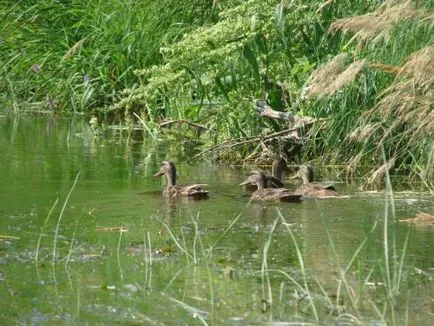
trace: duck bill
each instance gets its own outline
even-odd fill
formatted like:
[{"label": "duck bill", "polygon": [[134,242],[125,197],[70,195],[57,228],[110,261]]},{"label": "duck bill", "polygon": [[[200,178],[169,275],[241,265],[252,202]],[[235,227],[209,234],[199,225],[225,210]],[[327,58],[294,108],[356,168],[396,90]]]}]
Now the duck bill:
[{"label": "duck bill", "polygon": [[239,184],[240,187],[251,183],[247,180]]},{"label": "duck bill", "polygon": [[153,175],[154,178],[157,177],[164,175],[164,172],[160,171],[159,171]]},{"label": "duck bill", "polygon": [[296,174],[289,178],[291,180],[299,179],[301,177],[297,174],[299,173]]}]

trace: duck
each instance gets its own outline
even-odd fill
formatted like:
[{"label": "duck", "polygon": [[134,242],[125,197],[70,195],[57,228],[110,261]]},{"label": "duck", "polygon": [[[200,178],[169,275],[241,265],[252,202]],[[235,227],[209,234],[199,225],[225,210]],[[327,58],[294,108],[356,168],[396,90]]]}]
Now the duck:
[{"label": "duck", "polygon": [[163,192],[163,196],[168,197],[187,197],[196,199],[207,198],[209,192],[203,188],[207,184],[195,184],[182,186],[176,185],[176,168],[173,162],[168,160],[166,160],[161,163],[160,170],[153,175],[154,178],[159,177],[165,175],[167,179],[167,186]]},{"label": "duck", "polygon": [[425,212],[420,212],[417,212],[414,218],[405,219],[399,220],[399,222],[403,222],[412,223],[419,225],[434,225],[434,214],[430,214]]},{"label": "duck", "polygon": [[276,188],[283,188],[284,186],[283,182],[280,180],[282,180],[283,172],[287,169],[287,165],[284,159],[280,157],[275,159],[274,158],[272,165],[272,171],[271,175],[268,176],[268,182],[275,185]]},{"label": "duck", "polygon": [[266,188],[267,180],[267,175],[260,171],[253,171],[249,173],[248,177],[245,181],[240,184],[240,186],[244,186],[248,184],[255,184],[258,189],[251,194],[251,200],[266,201],[296,202],[299,201],[303,194],[297,194],[290,190],[285,188]]},{"label": "duck", "polygon": [[[272,166],[272,170],[271,175],[269,174],[264,174],[266,178],[266,183],[265,188],[283,188],[284,186],[283,182],[280,180],[282,180],[282,176],[284,171],[287,167],[285,160],[281,158],[277,158],[273,160]],[[244,189],[248,192],[253,192],[257,190],[258,189],[256,184],[250,183],[251,184],[248,183],[244,185]]]},{"label": "duck", "polygon": [[329,183],[317,182],[313,182],[314,176],[313,170],[312,166],[308,165],[301,165],[295,175],[290,179],[301,179],[303,183],[295,190],[295,193],[301,194],[305,197],[327,198],[331,197],[335,197],[339,196],[333,184]]}]

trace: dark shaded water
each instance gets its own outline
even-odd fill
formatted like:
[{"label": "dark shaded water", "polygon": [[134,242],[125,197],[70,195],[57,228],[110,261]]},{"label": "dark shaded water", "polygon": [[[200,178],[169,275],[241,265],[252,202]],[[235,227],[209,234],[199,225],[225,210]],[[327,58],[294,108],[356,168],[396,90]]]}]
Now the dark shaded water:
[{"label": "dark shaded water", "polygon": [[[394,206],[385,200],[385,194],[360,193],[355,185],[337,184],[338,191],[350,197],[340,199],[308,200],[298,204],[251,204],[238,186],[248,170],[200,163],[191,166],[183,163],[183,151],[176,144],[139,142],[124,136],[95,138],[88,124],[78,119],[0,117],[0,320],[2,324],[144,323],[149,324],[246,324],[261,322],[355,322],[378,324],[406,324],[429,325],[433,318],[434,228],[429,226],[417,226],[394,222],[398,219],[413,217],[417,211],[434,212],[433,198],[426,194],[395,193]],[[211,193],[210,200],[168,202],[159,195],[166,181],[152,178],[164,158],[172,158],[177,164],[180,183],[206,182]],[[386,300],[387,292],[395,299],[393,310]],[[399,266],[408,234],[409,239],[401,268]],[[384,240],[385,216],[387,220],[387,247]],[[78,180],[67,201],[67,197],[78,175]],[[285,221],[278,218],[280,211]]]}]

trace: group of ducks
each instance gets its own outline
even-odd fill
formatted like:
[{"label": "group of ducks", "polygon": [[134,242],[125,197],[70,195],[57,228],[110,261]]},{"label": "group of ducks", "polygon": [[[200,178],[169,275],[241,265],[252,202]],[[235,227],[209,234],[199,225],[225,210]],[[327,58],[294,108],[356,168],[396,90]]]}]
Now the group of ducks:
[{"label": "group of ducks", "polygon": [[[338,196],[337,192],[332,184],[317,182],[313,182],[313,170],[311,166],[307,165],[301,165],[296,174],[290,179],[301,179],[302,183],[295,191],[285,188],[282,179],[283,172],[287,169],[285,161],[281,158],[277,158],[273,162],[271,175],[261,171],[256,170],[249,173],[247,179],[240,184],[247,192],[251,193],[251,200],[268,201],[274,201],[291,202],[300,201],[302,197],[312,197],[321,198],[334,197]],[[163,192],[163,196],[170,197],[175,197],[182,196],[199,199],[208,197],[208,191],[204,189],[205,184],[195,184],[183,186],[176,185],[176,169],[173,162],[167,160],[162,162],[160,169],[153,177],[157,177],[165,175],[167,179],[167,187]]]}]

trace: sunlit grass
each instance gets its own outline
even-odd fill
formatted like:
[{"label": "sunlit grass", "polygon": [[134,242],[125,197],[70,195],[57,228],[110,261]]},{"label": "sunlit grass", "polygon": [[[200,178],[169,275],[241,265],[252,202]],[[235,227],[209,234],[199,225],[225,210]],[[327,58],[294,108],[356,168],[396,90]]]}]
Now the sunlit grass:
[{"label": "sunlit grass", "polygon": [[[46,0],[35,4],[20,0],[8,8],[0,8],[3,23],[0,28],[5,42],[0,42],[1,75],[5,78],[0,79],[0,109],[17,113],[22,111],[83,113],[98,116],[98,124],[105,120],[121,125],[130,131],[135,127],[145,129],[145,135],[157,141],[157,132],[194,143],[194,147],[201,147],[202,156],[227,162],[264,161],[263,152],[299,157],[304,161],[346,165],[348,179],[362,174],[357,168],[368,165],[372,168],[365,177],[376,175],[383,163],[378,157],[380,145],[385,147],[390,169],[394,169],[410,180],[419,180],[432,192],[433,125],[430,89],[432,85],[431,51],[433,42],[432,1],[408,1],[404,5],[378,1],[324,2],[310,0],[303,3],[275,1],[225,2],[133,1],[123,2],[117,0],[62,4]],[[274,109],[314,117],[317,122],[311,133],[302,132],[298,138],[286,137],[295,130],[272,136],[291,127],[286,123],[259,117],[251,104],[258,99],[266,99]],[[324,66],[345,55],[349,66],[358,66],[346,74],[339,70],[325,74],[322,85],[308,85],[318,79],[310,78]],[[304,86],[310,86],[311,93],[302,98]],[[421,71],[426,73],[426,78],[412,78]],[[365,185],[370,188],[379,187],[377,181]],[[181,122],[173,125],[163,124],[172,121]]]},{"label": "sunlit grass", "polygon": [[3,63],[0,69],[5,82],[0,81],[1,96],[0,101],[7,105],[11,104],[16,111],[34,110],[39,111],[63,111],[84,112],[113,103],[117,93],[137,82],[133,70],[151,64],[156,64],[161,61],[160,47],[166,43],[178,38],[184,33],[209,17],[211,5],[200,16],[195,13],[205,7],[197,1],[181,3],[176,1],[162,5],[153,1],[127,2],[114,0],[63,4],[46,0],[31,5],[24,1],[18,1],[13,6],[1,8],[0,14],[3,18],[0,30],[5,37],[0,46],[0,58]]}]

